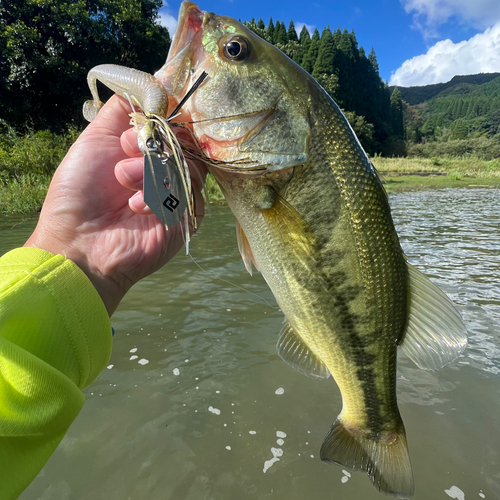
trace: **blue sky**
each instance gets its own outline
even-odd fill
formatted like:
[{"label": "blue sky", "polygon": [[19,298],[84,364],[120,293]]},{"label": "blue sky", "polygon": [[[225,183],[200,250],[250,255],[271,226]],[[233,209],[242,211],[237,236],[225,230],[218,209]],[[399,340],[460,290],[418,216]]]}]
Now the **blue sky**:
[{"label": "blue sky", "polygon": [[[249,1],[233,0],[201,1],[197,4],[201,9],[244,20],[262,17],[267,26],[270,17],[284,21],[287,27],[291,18],[298,25],[306,24],[310,30],[316,27],[321,31],[327,24],[332,29],[341,28],[354,29],[359,45],[369,52],[373,45],[377,56],[382,78],[393,84],[404,86],[423,85],[447,81],[457,74],[471,74],[483,72],[500,72],[500,0],[357,0],[345,1],[335,0],[325,1],[317,0],[307,1],[289,0],[285,2],[257,0]],[[180,1],[169,0],[160,11],[162,24],[166,25],[172,33],[175,28]]]}]

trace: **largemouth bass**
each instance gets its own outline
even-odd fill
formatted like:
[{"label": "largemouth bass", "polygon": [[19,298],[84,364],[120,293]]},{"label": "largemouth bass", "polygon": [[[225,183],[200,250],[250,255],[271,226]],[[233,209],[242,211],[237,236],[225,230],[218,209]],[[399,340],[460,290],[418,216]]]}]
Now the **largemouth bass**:
[{"label": "largemouth bass", "polygon": [[340,389],[344,405],[321,446],[321,460],[366,472],[378,491],[408,499],[415,493],[404,426],[397,406],[396,389],[397,346],[422,368],[436,369],[455,359],[466,346],[466,333],[461,319],[446,295],[406,261],[391,216],[387,195],[377,174],[340,109],[313,78],[278,49],[268,44],[235,20],[199,10],[195,4],[183,2],[178,27],[166,64],[154,75],[154,89],[160,83],[166,91],[164,101],[171,110],[204,71],[209,75],[187,102],[175,121],[190,129],[194,140],[185,142],[187,150],[199,147],[237,220],[238,245],[249,273],[254,265],[264,276],[286,318],[277,345],[279,355],[291,366],[313,379],[328,379],[331,373]]}]

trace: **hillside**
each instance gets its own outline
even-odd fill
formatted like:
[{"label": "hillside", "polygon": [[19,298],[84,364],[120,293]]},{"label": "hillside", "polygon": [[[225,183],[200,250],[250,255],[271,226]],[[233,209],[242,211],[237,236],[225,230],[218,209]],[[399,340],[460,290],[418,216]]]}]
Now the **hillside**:
[{"label": "hillside", "polygon": [[[445,84],[433,85],[403,89],[398,88],[403,97],[405,138],[408,144],[408,152],[413,155],[421,155],[429,157],[443,155],[474,155],[485,160],[497,159],[500,154],[500,73],[457,76]],[[424,100],[424,96],[432,96]]]},{"label": "hillside", "polygon": [[[478,86],[487,83],[500,76],[500,73],[480,73],[482,74],[470,75],[459,75],[454,77],[448,82],[423,86],[403,87],[398,86],[403,100],[411,105],[415,105],[427,101],[441,93],[455,87],[460,87],[465,88],[471,86]],[[395,87],[389,87],[392,93]]]}]

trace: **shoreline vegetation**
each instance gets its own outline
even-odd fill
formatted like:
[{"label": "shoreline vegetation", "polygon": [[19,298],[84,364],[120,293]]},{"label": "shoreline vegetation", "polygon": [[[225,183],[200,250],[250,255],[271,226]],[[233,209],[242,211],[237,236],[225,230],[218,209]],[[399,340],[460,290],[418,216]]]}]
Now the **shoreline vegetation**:
[{"label": "shoreline vegetation", "polygon": [[[77,128],[70,128],[65,134],[55,134],[49,131],[33,132],[23,135],[18,134],[12,128],[4,126],[4,131],[0,135],[0,215],[29,214],[37,213],[42,205],[54,171],[61,161],[69,148],[79,135]],[[461,157],[447,156],[438,156],[430,158],[412,157],[389,158],[376,155],[370,159],[384,181],[385,188],[389,193],[407,191],[452,188],[500,187],[500,159],[485,160],[473,155],[465,155]],[[224,203],[224,198],[214,178],[210,175],[207,179],[207,190],[210,203]]]},{"label": "shoreline vegetation", "polygon": [[[484,161],[474,158],[390,158],[376,157],[371,160],[383,180],[385,189],[389,193],[393,193],[451,188],[477,188],[481,187],[500,188],[500,160]],[[42,205],[53,174],[31,172],[22,174],[12,178],[2,177],[0,171],[0,215],[34,214],[39,211]],[[225,203],[224,198],[213,176],[208,175],[206,186],[210,203]]]}]

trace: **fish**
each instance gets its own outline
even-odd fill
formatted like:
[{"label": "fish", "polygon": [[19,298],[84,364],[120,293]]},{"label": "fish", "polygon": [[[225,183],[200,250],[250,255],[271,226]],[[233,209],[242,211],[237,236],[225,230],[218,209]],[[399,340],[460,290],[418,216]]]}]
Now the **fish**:
[{"label": "fish", "polygon": [[208,76],[169,123],[184,133],[184,152],[201,155],[218,183],[236,220],[238,247],[247,270],[257,269],[263,275],[286,319],[277,341],[278,355],[293,368],[314,380],[335,379],[342,397],[342,408],[321,445],[320,460],[365,472],[379,492],[410,499],[415,491],[405,429],[397,404],[396,378],[398,346],[422,369],[436,370],[456,359],[467,345],[467,334],[461,318],[448,296],[409,263],[401,247],[382,181],[339,107],[312,77],[277,48],[263,40],[236,20],[201,10],[188,0],[181,4],[177,29],[165,65],[154,74],[154,82],[162,85],[170,109],[176,107],[203,72]]}]

